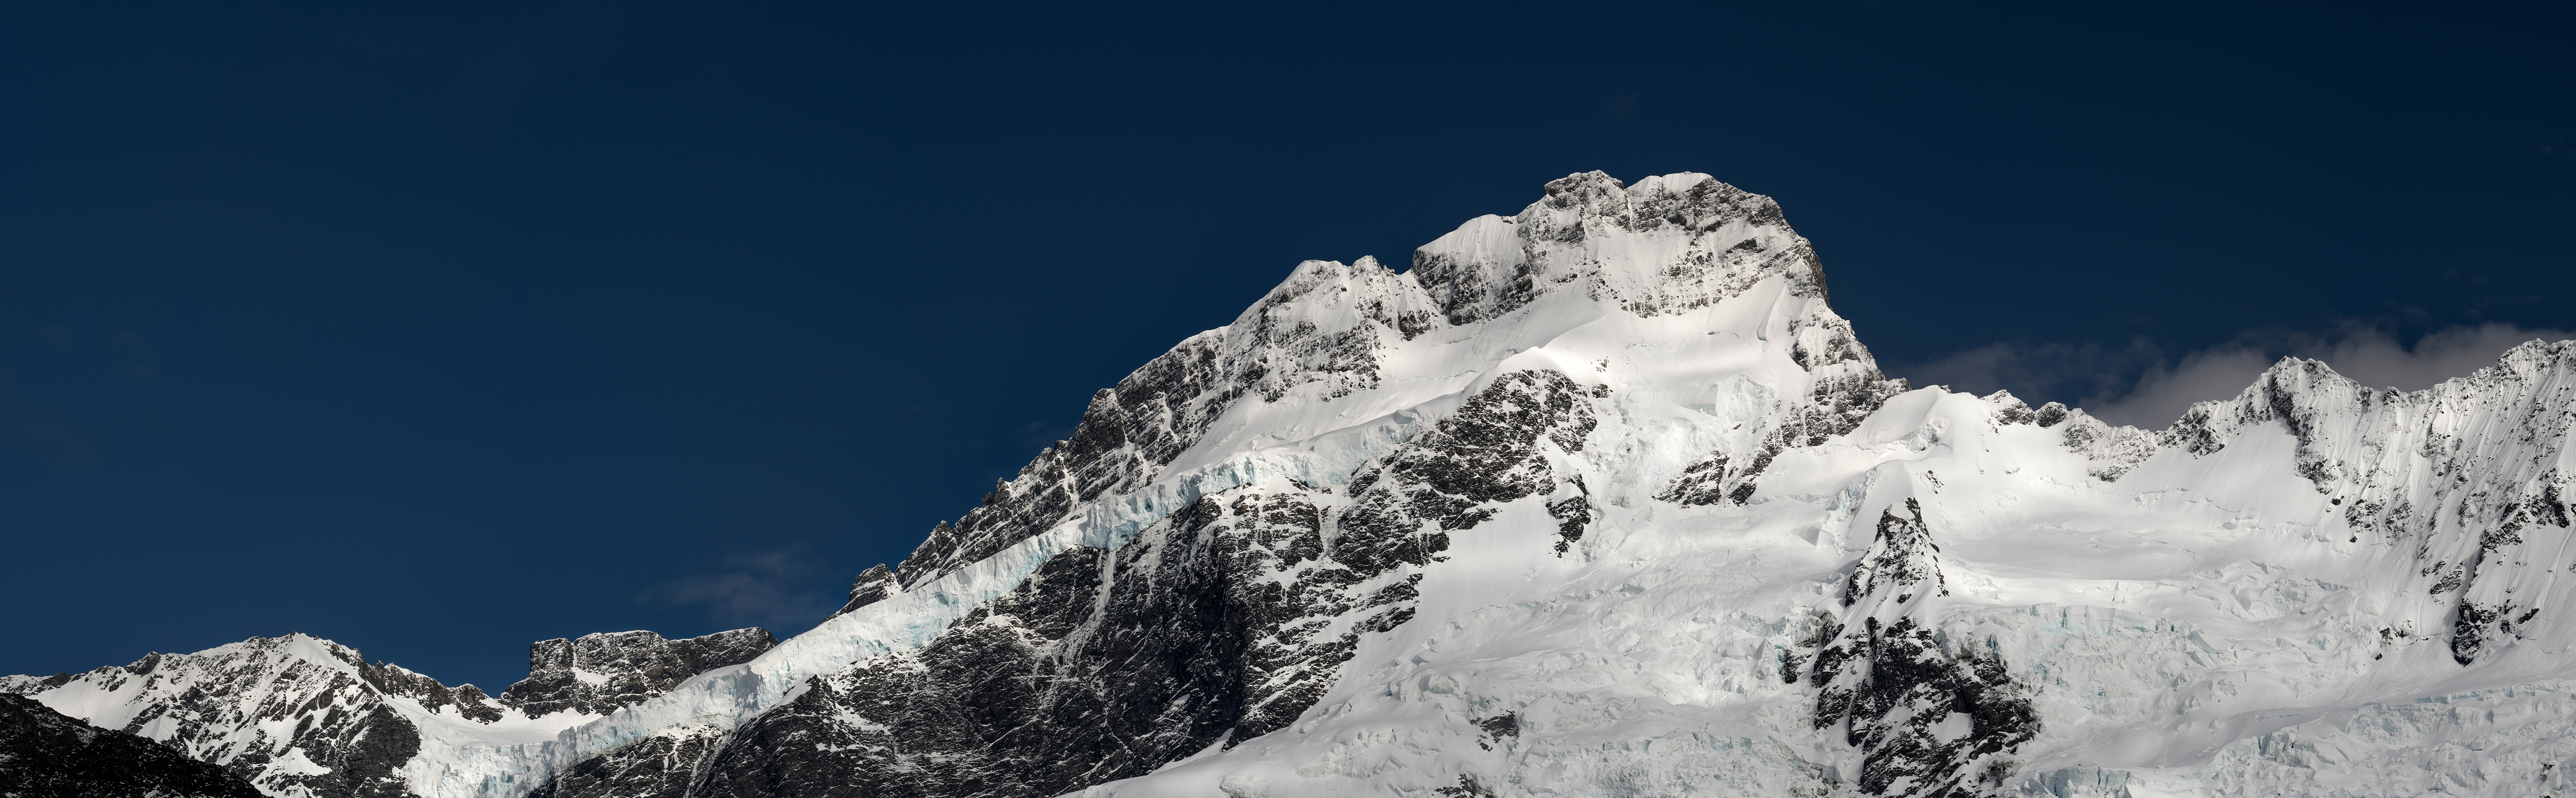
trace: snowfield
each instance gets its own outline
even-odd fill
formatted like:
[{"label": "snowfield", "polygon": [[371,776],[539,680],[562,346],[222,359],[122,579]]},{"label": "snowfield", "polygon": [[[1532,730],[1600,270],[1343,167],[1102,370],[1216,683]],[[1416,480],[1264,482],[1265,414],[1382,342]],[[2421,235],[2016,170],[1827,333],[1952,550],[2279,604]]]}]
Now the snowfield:
[{"label": "snowfield", "polygon": [[[744,663],[715,668],[605,715],[500,711],[485,720],[379,689],[420,740],[396,773],[404,791],[441,798],[547,795],[818,795],[856,782],[895,794],[1159,796],[2373,796],[2550,794],[2576,765],[2576,627],[2567,624],[2576,416],[2576,343],[2526,343],[2489,369],[2416,393],[2360,387],[2315,361],[2284,360],[2238,396],[2202,403],[2162,432],[2112,427],[2075,410],[1889,381],[1829,304],[1817,258],[1768,200],[1691,173],[1621,183],[1594,172],[1550,183],[1548,197],[1515,217],[1484,216],[1423,247],[1408,270],[1310,260],[1230,326],[1194,337],[1095,401],[1082,427],[956,525],[943,525],[874,597]],[[64,684],[12,676],[0,689],[233,766],[275,796],[345,795],[287,734],[295,715],[248,709],[190,727],[167,718],[195,680],[231,679],[249,709],[281,689],[310,707],[371,696],[354,651],[301,637],[182,655],[200,677],[106,667]],[[991,727],[923,706],[1029,706]],[[677,778],[635,766],[639,742],[660,739],[655,755]],[[1042,684],[1005,697],[990,673]]]}]

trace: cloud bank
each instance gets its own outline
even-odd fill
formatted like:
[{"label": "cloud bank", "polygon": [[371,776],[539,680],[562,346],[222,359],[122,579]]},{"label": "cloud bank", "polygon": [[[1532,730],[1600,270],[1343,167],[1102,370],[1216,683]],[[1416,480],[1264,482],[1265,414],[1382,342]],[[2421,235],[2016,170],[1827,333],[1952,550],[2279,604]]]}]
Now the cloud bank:
[{"label": "cloud bank", "polygon": [[2194,402],[2235,397],[2282,356],[2320,359],[2340,373],[2368,386],[2418,390],[2493,364],[2504,350],[2533,339],[2555,341],[2576,337],[2567,331],[2491,323],[2439,329],[2407,345],[2385,328],[2350,323],[2328,333],[2272,330],[2248,331],[2230,342],[2170,358],[2147,338],[2135,339],[2125,346],[1999,343],[1970,349],[1904,370],[1918,385],[1944,384],[1976,394],[2006,389],[2035,403],[2042,400],[2067,401],[2111,423],[2158,430],[2167,426]]}]

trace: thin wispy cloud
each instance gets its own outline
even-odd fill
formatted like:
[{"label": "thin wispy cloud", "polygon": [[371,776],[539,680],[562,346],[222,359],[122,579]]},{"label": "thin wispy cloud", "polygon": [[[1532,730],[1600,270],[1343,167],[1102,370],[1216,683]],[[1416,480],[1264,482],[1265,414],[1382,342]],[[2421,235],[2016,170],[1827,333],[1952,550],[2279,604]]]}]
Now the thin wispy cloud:
[{"label": "thin wispy cloud", "polygon": [[2035,404],[2050,399],[2073,402],[2081,398],[2123,393],[2135,385],[2141,372],[2165,360],[2167,354],[2149,339],[2140,336],[2122,345],[2001,342],[1963,350],[1950,356],[1895,370],[1918,386],[1947,385],[1956,390],[1982,395],[1998,390],[2009,390]]},{"label": "thin wispy cloud", "polygon": [[701,608],[710,618],[724,623],[760,625],[774,630],[801,628],[819,621],[841,603],[832,571],[816,561],[806,546],[800,544],[776,550],[727,554],[719,563],[719,570],[664,581],[636,595],[638,603]]},{"label": "thin wispy cloud", "polygon": [[2261,348],[2231,343],[2185,354],[2178,362],[2149,365],[2126,392],[2093,395],[2080,402],[2087,412],[2113,424],[2159,429],[2169,425],[2195,402],[2234,397],[2246,388],[2277,359]]},{"label": "thin wispy cloud", "polygon": [[2105,421],[2156,430],[2167,426],[2194,402],[2235,397],[2282,356],[2320,359],[2340,373],[2365,385],[2416,390],[2490,366],[2507,349],[2533,339],[2555,341],[2576,337],[2567,331],[2495,323],[2447,328],[2420,337],[2410,347],[2385,328],[2352,322],[2326,332],[2267,329],[2249,331],[2226,343],[2173,356],[2145,338],[2120,347],[2050,343],[1998,343],[1974,348],[1899,371],[1919,385],[1942,384],[1981,395],[2002,388],[2035,402],[2048,398],[2076,404]]}]

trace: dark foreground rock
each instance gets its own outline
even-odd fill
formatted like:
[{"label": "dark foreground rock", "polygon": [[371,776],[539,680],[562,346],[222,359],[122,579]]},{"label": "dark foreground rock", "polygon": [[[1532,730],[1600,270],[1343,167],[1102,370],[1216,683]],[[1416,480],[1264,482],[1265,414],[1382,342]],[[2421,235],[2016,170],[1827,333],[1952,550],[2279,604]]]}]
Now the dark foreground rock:
[{"label": "dark foreground rock", "polygon": [[196,760],[143,738],[90,726],[24,696],[0,694],[0,797],[23,798],[257,798],[261,794],[246,781],[218,766]]}]

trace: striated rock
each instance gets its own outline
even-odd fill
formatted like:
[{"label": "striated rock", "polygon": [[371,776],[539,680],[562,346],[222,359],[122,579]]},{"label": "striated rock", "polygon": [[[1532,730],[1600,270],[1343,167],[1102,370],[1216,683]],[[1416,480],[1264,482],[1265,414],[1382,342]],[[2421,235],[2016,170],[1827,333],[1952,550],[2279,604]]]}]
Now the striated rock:
[{"label": "striated rock", "polygon": [[685,795],[705,762],[725,738],[722,730],[706,726],[678,726],[613,751],[572,765],[528,794],[530,798],[637,798]]}]

